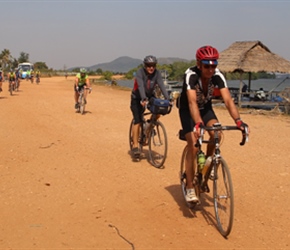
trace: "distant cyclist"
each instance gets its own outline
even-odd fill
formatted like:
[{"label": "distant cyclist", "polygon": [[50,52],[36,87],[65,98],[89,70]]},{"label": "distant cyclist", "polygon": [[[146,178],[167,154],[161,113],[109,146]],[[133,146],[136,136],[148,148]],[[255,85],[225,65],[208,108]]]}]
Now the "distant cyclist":
[{"label": "distant cyclist", "polygon": [[79,73],[76,75],[74,88],[75,94],[74,93],[75,105],[75,109],[78,109],[78,104],[79,92],[83,87],[84,89],[84,95],[85,103],[87,103],[87,96],[88,90],[91,91],[91,87],[89,79],[87,72],[88,71],[84,68],[81,68]]},{"label": "distant cyclist", "polygon": [[2,92],[2,83],[3,83],[5,79],[4,78],[4,74],[1,68],[0,70],[0,92]]},{"label": "distant cyclist", "polygon": [[13,69],[11,68],[8,74],[8,77],[9,87],[10,85],[9,90],[10,92],[10,88],[11,87],[14,92],[15,88],[15,85],[16,75]]},{"label": "distant cyclist", "polygon": [[137,71],[135,76],[134,85],[131,96],[131,103],[130,107],[133,115],[134,121],[134,125],[132,131],[133,144],[132,151],[134,157],[139,157],[140,153],[138,145],[138,141],[140,129],[140,125],[142,121],[142,116],[144,109],[149,99],[154,96],[155,87],[159,86],[162,93],[165,99],[169,100],[170,98],[163,82],[162,76],[160,71],[156,69],[157,61],[155,56],[150,55],[145,57],[143,61],[144,65]]},{"label": "distant cyclist", "polygon": [[34,81],[34,71],[33,68],[30,72],[30,78],[32,84]]},{"label": "distant cyclist", "polygon": [[16,83],[15,81],[16,88],[16,92],[17,90],[18,92],[20,85],[21,74],[18,68],[15,68],[15,79]]},{"label": "distant cyclist", "polygon": [[38,70],[36,70],[35,74],[36,78],[36,82],[39,83],[40,81],[40,71]]}]

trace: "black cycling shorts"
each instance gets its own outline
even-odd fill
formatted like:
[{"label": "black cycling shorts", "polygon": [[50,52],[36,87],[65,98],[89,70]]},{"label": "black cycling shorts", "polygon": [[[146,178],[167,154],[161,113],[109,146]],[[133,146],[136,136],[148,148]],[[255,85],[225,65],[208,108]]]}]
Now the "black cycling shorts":
[{"label": "black cycling shorts", "polygon": [[[192,132],[195,125],[195,124],[190,114],[190,113],[189,109],[179,109],[179,115],[183,131],[184,131],[184,135],[185,134],[189,132]],[[200,110],[200,114],[204,124],[207,125],[208,122],[213,119],[218,120],[212,108],[208,108],[206,109]]]},{"label": "black cycling shorts", "polygon": [[145,111],[143,106],[140,103],[140,99],[137,99],[131,98],[131,101],[130,108],[132,112],[134,121],[134,124],[137,124],[142,122],[142,115],[144,112]]}]

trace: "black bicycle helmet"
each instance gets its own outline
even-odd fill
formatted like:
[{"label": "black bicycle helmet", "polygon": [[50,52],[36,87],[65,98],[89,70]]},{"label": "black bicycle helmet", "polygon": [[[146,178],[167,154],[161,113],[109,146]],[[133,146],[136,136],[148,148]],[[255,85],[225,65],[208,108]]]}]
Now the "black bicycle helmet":
[{"label": "black bicycle helmet", "polygon": [[155,56],[149,55],[145,57],[143,61],[144,64],[157,64],[157,60]]}]

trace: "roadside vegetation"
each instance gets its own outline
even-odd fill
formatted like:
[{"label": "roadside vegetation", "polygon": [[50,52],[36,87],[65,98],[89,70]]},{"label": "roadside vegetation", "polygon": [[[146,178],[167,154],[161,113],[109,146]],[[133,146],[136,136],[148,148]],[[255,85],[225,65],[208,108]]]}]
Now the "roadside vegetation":
[{"label": "roadside vegetation", "polygon": [[[185,70],[190,67],[196,65],[196,61],[194,60],[190,62],[175,62],[172,64],[157,65],[157,68],[166,74],[166,79],[174,81],[182,81]],[[29,62],[29,54],[22,51],[17,59],[13,57],[8,49],[4,49],[0,54],[0,68],[5,72],[9,71],[10,68],[16,68],[19,63]],[[66,74],[70,75],[74,75],[79,72],[79,68],[74,68],[73,70],[67,71],[66,66],[61,70],[55,70],[47,66],[45,62],[38,61],[34,63],[34,69],[41,72],[42,77],[60,76],[64,76]],[[135,73],[142,65],[141,63],[139,66],[128,71],[127,73],[119,72],[104,71],[100,68],[94,71],[90,71],[87,73],[91,76],[95,75],[100,77],[100,80],[109,81],[113,81],[115,75],[124,75],[123,79],[127,79],[130,80],[134,78]],[[275,78],[275,74],[271,74],[266,72],[262,72],[258,73],[251,73],[251,79],[254,80],[262,78]],[[227,73],[226,76],[227,80],[236,80],[240,79],[240,73]],[[243,80],[249,79],[247,74],[242,74]]]}]

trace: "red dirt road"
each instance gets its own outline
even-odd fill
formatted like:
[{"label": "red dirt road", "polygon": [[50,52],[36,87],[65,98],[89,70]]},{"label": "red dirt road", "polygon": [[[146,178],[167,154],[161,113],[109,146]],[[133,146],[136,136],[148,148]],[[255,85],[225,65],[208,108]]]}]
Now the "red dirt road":
[{"label": "red dirt road", "polygon": [[[228,239],[224,239],[216,229],[212,199],[208,194],[199,210],[193,211],[186,206],[181,193],[178,176],[181,155],[185,142],[178,140],[177,133],[180,127],[178,113],[175,106],[170,115],[160,118],[166,127],[169,143],[168,157],[162,170],[151,166],[145,159],[140,162],[132,162],[129,152],[128,132],[131,115],[129,107],[130,92],[111,88],[107,86],[93,86],[93,91],[88,98],[87,113],[83,116],[74,112],[73,87],[73,78],[54,77],[41,79],[40,85],[31,84],[25,81],[21,83],[20,91],[11,96],[8,94],[6,81],[0,94],[1,112],[0,134],[1,138],[0,183],[0,249],[152,249],[290,249],[290,199],[289,167],[290,117],[265,115],[242,114],[242,118],[251,126],[250,142],[243,147],[239,146],[241,135],[237,132],[227,132],[222,146],[222,153],[231,169],[235,194],[235,216],[233,229]],[[221,123],[231,125],[232,121],[224,109],[220,108],[216,111]]]}]

